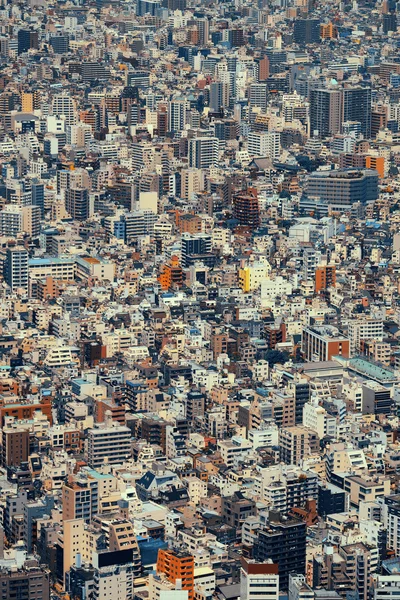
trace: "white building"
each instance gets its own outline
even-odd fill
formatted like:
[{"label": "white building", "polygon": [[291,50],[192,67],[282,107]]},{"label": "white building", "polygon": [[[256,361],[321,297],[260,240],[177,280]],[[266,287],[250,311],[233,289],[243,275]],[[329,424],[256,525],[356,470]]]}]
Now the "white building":
[{"label": "white building", "polygon": [[277,160],[280,155],[280,133],[276,132],[249,132],[248,137],[248,149],[249,157],[267,157],[273,160]]},{"label": "white building", "polygon": [[360,344],[361,340],[372,340],[382,342],[383,340],[383,321],[378,319],[364,319],[360,320],[350,320],[348,323],[348,332],[350,351],[350,357],[358,354],[360,350]]},{"label": "white building", "polygon": [[104,424],[98,424],[93,428],[89,429],[88,434],[88,460],[89,464],[93,469],[103,465],[107,462],[109,464],[118,464],[122,463],[128,459],[131,453],[131,431],[127,426],[122,426],[117,422],[112,421],[111,415],[110,411],[106,411],[106,420]]},{"label": "white building", "polygon": [[303,406],[303,425],[317,432],[319,438],[321,439],[326,436],[335,437],[336,435],[336,418],[330,415],[323,407],[319,405],[319,401],[317,397],[313,397]]},{"label": "white building", "polygon": [[240,584],[240,596],[241,600],[258,600],[262,597],[262,600],[278,600],[279,594],[279,584],[278,565],[272,563],[272,561],[263,563],[256,563],[252,561],[248,562],[244,560],[242,562]]},{"label": "white building", "polygon": [[395,600],[399,597],[400,593],[400,574],[396,573],[392,573],[391,575],[377,575],[374,587],[374,591],[373,596],[374,600]]},{"label": "white building", "polygon": [[228,467],[232,467],[238,464],[239,461],[243,460],[246,455],[253,449],[252,443],[245,439],[238,436],[234,436],[229,440],[220,440],[218,443],[218,448],[221,454],[221,457],[223,461]]}]

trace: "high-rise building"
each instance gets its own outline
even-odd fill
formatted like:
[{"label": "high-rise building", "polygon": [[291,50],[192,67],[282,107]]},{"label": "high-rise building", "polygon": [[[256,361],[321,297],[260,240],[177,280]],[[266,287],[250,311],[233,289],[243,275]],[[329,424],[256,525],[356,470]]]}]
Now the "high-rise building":
[{"label": "high-rise building", "polygon": [[323,138],[328,137],[340,132],[342,120],[342,98],[341,89],[330,89],[318,88],[310,90],[310,136],[317,136]]},{"label": "high-rise building", "polygon": [[296,43],[302,46],[309,44],[318,44],[320,41],[320,23],[319,19],[297,19],[294,23],[294,39]]},{"label": "high-rise building", "polygon": [[89,218],[90,214],[90,204],[89,191],[84,188],[73,188],[71,189],[67,189],[65,193],[65,206],[67,211],[71,216],[75,220],[84,221]]},{"label": "high-rise building", "polygon": [[27,112],[29,113],[39,109],[40,105],[41,95],[39,91],[35,90],[36,91],[25,91],[21,93],[22,112]]},{"label": "high-rise building", "polygon": [[39,208],[40,212],[40,218],[44,217],[44,184],[37,180],[33,180],[31,187],[32,205]]},{"label": "high-rise building", "polygon": [[143,16],[147,14],[152,16],[156,16],[159,10],[161,5],[159,0],[138,0],[137,5],[136,12],[137,16]]},{"label": "high-rise building", "polygon": [[234,216],[239,222],[239,224],[249,227],[252,230],[258,229],[260,225],[260,210],[257,189],[255,188],[248,188],[248,189],[235,195],[233,200]]},{"label": "high-rise building", "polygon": [[38,31],[20,29],[18,32],[18,55],[31,49],[39,49]]},{"label": "high-rise building", "polygon": [[28,252],[25,248],[19,247],[12,248],[7,248],[6,257],[4,267],[4,279],[11,289],[13,291],[19,288],[28,289]]},{"label": "high-rise building", "polygon": [[256,62],[258,66],[258,82],[262,82],[268,79],[270,72],[270,65],[268,56],[264,56],[256,60]]},{"label": "high-rise building", "polygon": [[181,263],[183,268],[187,268],[197,260],[207,261],[209,259],[215,261],[215,256],[211,254],[212,244],[212,240],[211,235],[200,233],[195,234],[183,233],[181,240]]},{"label": "high-rise building", "polygon": [[325,265],[317,267],[315,274],[315,288],[316,294],[331,287],[336,287],[336,265]]},{"label": "high-rise building", "polygon": [[76,117],[75,104],[71,97],[67,94],[60,94],[53,97],[52,110],[53,115],[60,116],[65,116],[65,125],[72,125],[76,123]]},{"label": "high-rise building", "polygon": [[182,131],[184,128],[186,123],[186,119],[187,101],[182,99],[181,100],[173,100],[169,103],[168,122],[168,128],[171,133]]},{"label": "high-rise building", "polygon": [[122,426],[112,420],[110,412],[106,410],[106,419],[104,423],[98,424],[94,427],[88,430],[88,463],[92,468],[96,468],[102,465],[106,462],[109,464],[117,464],[125,462],[129,457],[131,453],[131,431],[128,427]]},{"label": "high-rise building", "polygon": [[265,600],[278,600],[279,594],[279,584],[278,565],[269,560],[263,563],[257,563],[254,561],[248,561],[242,557],[241,563],[240,580],[240,596],[241,600],[259,600],[261,596]]},{"label": "high-rise building", "polygon": [[280,155],[280,132],[270,131],[268,132],[249,132],[248,137],[248,151],[250,157],[266,157],[276,161]]},{"label": "high-rise building", "polygon": [[190,167],[195,167],[199,169],[206,168],[217,165],[219,158],[219,140],[215,137],[200,137],[189,140],[189,150],[188,155]]},{"label": "high-rise building", "polygon": [[268,88],[267,84],[263,83],[255,83],[250,85],[248,93],[249,97],[249,104],[251,108],[259,108],[265,112],[268,102]]},{"label": "high-rise building", "polygon": [[221,81],[217,81],[210,84],[210,112],[220,112],[220,110],[228,106],[230,98],[229,95],[229,84]]},{"label": "high-rise building", "polygon": [[292,518],[282,518],[281,512],[273,511],[269,511],[268,516],[262,518],[261,527],[257,536],[257,543],[254,544],[254,558],[259,562],[264,562],[271,558],[273,563],[278,565],[279,583],[280,590],[287,590],[289,583],[289,573],[305,573],[306,563],[306,526],[305,522]]},{"label": "high-rise building", "polygon": [[393,551],[395,556],[399,556],[400,552],[400,494],[395,494],[390,496],[385,496],[383,507],[383,522],[387,531],[387,548]]},{"label": "high-rise building", "polygon": [[279,432],[279,436],[280,458],[283,463],[290,465],[299,465],[303,458],[309,454],[318,453],[319,447],[319,439],[317,433],[308,427],[297,425],[290,427],[282,427]]},{"label": "high-rise building", "polygon": [[19,466],[22,462],[26,462],[28,460],[29,452],[29,433],[28,429],[27,429],[13,425],[3,427],[2,432],[2,464],[4,467],[13,466]]},{"label": "high-rise building", "polygon": [[189,600],[193,600],[194,596],[194,557],[188,553],[182,552],[177,552],[167,549],[166,550],[160,549],[158,553],[157,564],[157,573],[163,573],[170,582],[176,584],[177,580],[181,580],[181,590],[188,590],[188,596]]},{"label": "high-rise building", "polygon": [[342,113],[341,118],[342,122],[357,122],[361,123],[361,132],[367,140],[371,135],[371,88],[367,87],[355,86],[342,89]]},{"label": "high-rise building", "polygon": [[207,43],[209,39],[209,21],[207,17],[199,19],[198,20],[197,18],[196,23],[198,33],[198,37],[199,45],[203,45],[201,46],[207,45]]},{"label": "high-rise building", "polygon": [[63,54],[68,52],[69,50],[69,35],[59,34],[57,35],[51,36],[50,40],[50,44],[53,49],[54,53],[59,54]]},{"label": "high-rise building", "polygon": [[391,393],[390,389],[375,381],[366,381],[362,383],[362,414],[387,415],[391,413],[392,406],[393,402],[391,397]]}]

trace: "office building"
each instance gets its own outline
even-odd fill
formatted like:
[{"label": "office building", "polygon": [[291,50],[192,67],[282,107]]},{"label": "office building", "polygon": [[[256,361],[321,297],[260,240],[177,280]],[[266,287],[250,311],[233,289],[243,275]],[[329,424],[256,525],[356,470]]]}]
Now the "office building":
[{"label": "office building", "polygon": [[50,40],[50,44],[55,54],[63,54],[68,52],[69,50],[69,36],[67,35],[54,35],[56,36],[51,36]]},{"label": "office building", "polygon": [[342,94],[340,89],[336,88],[330,89],[318,88],[310,90],[310,107],[309,111],[310,119],[310,137],[316,136],[320,138],[324,138],[332,136],[340,132],[342,120]]},{"label": "office building", "polygon": [[391,392],[390,388],[387,388],[375,381],[364,381],[362,384],[362,414],[387,415],[391,413],[391,411],[393,402],[391,396]]},{"label": "office building", "polygon": [[221,81],[217,81],[210,84],[210,111],[217,113],[219,112],[229,105],[230,98],[229,89],[229,84]]},{"label": "office building", "polygon": [[138,0],[136,8],[136,12],[137,16],[142,16],[147,15],[156,16],[159,10],[161,5],[159,0]]},{"label": "office building", "polygon": [[302,350],[307,361],[327,361],[332,359],[336,355],[343,356],[349,358],[349,342],[348,338],[340,334],[339,330],[332,326],[315,326],[303,328],[302,336]]},{"label": "office building", "polygon": [[65,116],[65,125],[74,125],[76,122],[76,113],[74,100],[67,94],[60,94],[55,96],[54,96],[52,104],[52,114],[59,117]]},{"label": "office building", "polygon": [[196,261],[204,261],[208,262],[211,259],[215,260],[215,256],[211,253],[212,245],[212,239],[210,235],[201,233],[195,234],[185,233],[182,235],[181,248],[181,263],[183,268],[187,268]]},{"label": "office building", "polygon": [[39,207],[40,213],[40,218],[44,217],[44,184],[39,181],[34,180],[31,185],[32,206]]},{"label": "office building", "polygon": [[19,247],[12,248],[7,248],[6,257],[4,267],[4,280],[10,287],[12,291],[21,288],[27,290],[28,288],[28,252],[25,248]]},{"label": "office building", "polygon": [[38,49],[39,47],[38,31],[20,29],[18,32],[18,54],[24,53],[31,49]]},{"label": "office building", "polygon": [[294,38],[295,42],[301,46],[312,44],[318,44],[320,41],[320,23],[319,19],[296,19],[294,23],[294,30],[293,28]]},{"label": "office building", "polygon": [[363,135],[367,139],[371,137],[371,115],[372,111],[371,104],[371,88],[367,87],[345,87],[342,91],[342,103],[343,105],[341,118],[343,122],[359,122],[361,125],[361,131]]},{"label": "office building", "polygon": [[364,169],[344,169],[333,171],[318,171],[310,174],[305,185],[304,194],[300,201],[300,206],[305,210],[316,210],[321,214],[327,214],[329,206],[333,211],[343,212],[351,210],[353,205],[359,203],[364,205],[370,201],[376,200],[378,196],[378,183],[379,179],[376,171]]},{"label": "office building", "polygon": [[268,99],[268,88],[267,84],[263,83],[256,83],[249,86],[249,104],[251,108],[260,108],[264,113],[267,107]]}]

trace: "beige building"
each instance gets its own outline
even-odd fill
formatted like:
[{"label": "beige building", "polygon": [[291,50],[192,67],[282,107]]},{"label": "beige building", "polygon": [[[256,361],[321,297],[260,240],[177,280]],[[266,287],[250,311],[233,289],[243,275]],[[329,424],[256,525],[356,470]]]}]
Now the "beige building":
[{"label": "beige building", "polygon": [[316,432],[307,427],[301,426],[283,427],[279,433],[280,459],[285,463],[288,464],[300,465],[301,461],[306,457],[317,452],[319,448],[319,439]]},{"label": "beige building", "polygon": [[200,192],[204,190],[203,181],[203,175],[201,170],[196,168],[189,168],[181,171],[181,197],[187,200],[190,200],[194,194],[198,194]]}]

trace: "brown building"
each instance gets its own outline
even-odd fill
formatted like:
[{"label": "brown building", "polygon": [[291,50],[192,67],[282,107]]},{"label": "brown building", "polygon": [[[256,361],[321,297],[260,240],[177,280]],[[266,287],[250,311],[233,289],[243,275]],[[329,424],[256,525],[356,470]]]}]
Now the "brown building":
[{"label": "brown building", "polygon": [[371,115],[371,138],[375,138],[380,130],[385,128],[387,125],[388,118],[387,114],[387,110],[386,106],[378,106],[372,110]]},{"label": "brown building", "polygon": [[26,462],[28,460],[29,452],[29,431],[25,429],[14,426],[10,426],[6,427],[3,427],[2,434],[2,464],[4,467],[11,466],[19,466],[22,462]]},{"label": "brown building", "polygon": [[258,77],[259,83],[268,79],[270,73],[269,70],[269,60],[267,56],[264,56],[263,58],[259,60],[258,64],[259,70]]},{"label": "brown building", "polygon": [[110,411],[112,420],[117,422],[121,424],[121,425],[125,425],[125,408],[123,404],[118,404],[111,399],[102,399],[97,401],[97,416],[96,421],[100,423],[105,422],[106,418],[106,411]]},{"label": "brown building", "polygon": [[323,39],[336,39],[338,34],[337,27],[330,22],[329,23],[320,25],[320,37]]},{"label": "brown building", "polygon": [[38,562],[32,559],[21,568],[14,567],[0,569],[0,600],[10,600],[14,599],[33,600],[50,600],[50,582],[49,573],[39,566]]},{"label": "brown building", "polygon": [[235,492],[232,496],[222,497],[222,517],[227,524],[239,530],[240,530],[244,522],[248,517],[256,515],[256,504],[254,501],[243,496],[242,492]]},{"label": "brown building", "polygon": [[286,342],[286,326],[283,322],[279,326],[271,325],[265,325],[265,338],[269,349],[275,349],[276,344]]},{"label": "brown building", "polygon": [[260,211],[257,190],[254,188],[248,188],[246,191],[240,192],[235,195],[233,200],[234,214],[235,220],[236,218],[241,226],[246,226],[251,230],[259,229],[260,223]]}]

